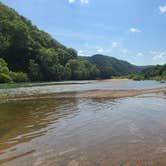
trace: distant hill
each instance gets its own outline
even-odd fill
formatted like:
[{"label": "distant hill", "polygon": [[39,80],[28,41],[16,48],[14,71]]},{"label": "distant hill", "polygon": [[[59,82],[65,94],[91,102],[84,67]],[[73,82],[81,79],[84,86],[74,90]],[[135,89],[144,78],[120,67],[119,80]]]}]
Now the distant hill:
[{"label": "distant hill", "polygon": [[88,60],[90,63],[95,64],[100,71],[100,77],[104,79],[106,78],[110,78],[112,76],[118,76],[131,74],[135,74],[140,73],[144,68],[145,70],[146,66],[137,66],[133,65],[126,61],[120,60],[113,57],[103,55],[99,54],[97,54],[91,57],[84,57],[84,59]]}]

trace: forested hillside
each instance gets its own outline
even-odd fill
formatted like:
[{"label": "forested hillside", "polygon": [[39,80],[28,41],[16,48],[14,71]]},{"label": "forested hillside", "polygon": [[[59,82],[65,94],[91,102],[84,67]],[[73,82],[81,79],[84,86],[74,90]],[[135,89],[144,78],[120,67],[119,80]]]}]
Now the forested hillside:
[{"label": "forested hillside", "polygon": [[125,61],[119,60],[115,58],[98,54],[91,57],[85,57],[89,62],[96,65],[100,71],[100,77],[104,79],[105,78],[110,78],[112,76],[120,76],[124,75],[140,73],[143,69],[147,68],[146,67],[136,66],[129,63]]},{"label": "forested hillside", "polygon": [[[0,63],[0,82],[6,82],[6,80],[19,81],[25,81],[29,78],[29,81],[54,81],[58,80],[79,79],[94,79],[99,76],[99,71],[96,66],[91,64],[87,61],[81,60],[77,57],[77,52],[71,48],[67,48],[58,42],[54,39],[48,34],[40,30],[24,17],[19,15],[12,9],[0,3],[0,57],[1,58]],[[13,80],[11,76],[12,72],[22,72],[21,74],[17,74],[18,77],[24,76],[24,78],[17,79]],[[8,71],[1,69],[4,66],[9,67]],[[27,78],[24,80],[25,76]]]},{"label": "forested hillside", "polygon": [[107,78],[111,78],[111,76],[118,76],[136,73],[140,73],[145,67],[141,67],[135,66],[125,61],[119,60],[115,58],[107,56],[101,55],[95,55],[91,57],[79,57],[76,50],[66,47],[54,39],[48,34],[45,32],[40,30],[35,26],[31,22],[31,21],[20,15],[12,9],[6,6],[0,2],[0,83],[9,82],[41,81],[48,81],[71,80],[75,80],[94,79],[99,78],[103,79]]},{"label": "forested hillside", "polygon": [[144,79],[149,79],[162,80],[166,80],[166,64],[165,65],[161,65],[153,66],[145,69],[145,71],[144,69],[142,73],[144,77]]}]

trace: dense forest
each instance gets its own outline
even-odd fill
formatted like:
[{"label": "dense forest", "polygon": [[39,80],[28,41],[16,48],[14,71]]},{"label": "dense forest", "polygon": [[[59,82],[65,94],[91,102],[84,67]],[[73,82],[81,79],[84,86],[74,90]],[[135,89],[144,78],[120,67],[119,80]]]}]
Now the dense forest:
[{"label": "dense forest", "polygon": [[86,79],[96,79],[99,75],[99,71],[96,66],[85,60],[78,58],[77,53],[74,49],[65,47],[54,39],[48,34],[40,30],[24,17],[19,15],[17,12],[1,3],[0,4],[0,59],[0,82],[20,82],[29,80],[30,81],[50,81],[67,80],[71,79],[75,80]]},{"label": "dense forest", "polygon": [[166,79],[166,63],[165,65],[161,65],[151,66],[147,67],[141,71],[142,72],[136,74],[132,74],[121,76],[116,76],[113,78],[126,78],[136,80],[150,80],[165,81]]},{"label": "dense forest", "polygon": [[160,65],[154,66],[147,68],[146,69],[142,71],[142,75],[144,76],[144,79],[148,79],[161,80],[166,80],[166,64],[164,65]]},{"label": "dense forest", "polygon": [[119,60],[115,58],[107,56],[101,55],[95,55],[91,57],[82,57],[78,56],[77,51],[71,48],[66,47],[54,39],[47,33],[39,29],[31,23],[31,21],[20,15],[15,11],[0,2],[0,83],[13,82],[40,81],[49,81],[72,80],[79,80],[96,79],[100,78],[103,79],[110,78],[114,76],[119,76],[131,74],[137,74],[142,72],[143,69],[145,78],[157,77],[159,75],[165,75],[165,67],[159,66],[152,68],[144,69],[147,67],[141,67],[133,65],[125,61]]}]

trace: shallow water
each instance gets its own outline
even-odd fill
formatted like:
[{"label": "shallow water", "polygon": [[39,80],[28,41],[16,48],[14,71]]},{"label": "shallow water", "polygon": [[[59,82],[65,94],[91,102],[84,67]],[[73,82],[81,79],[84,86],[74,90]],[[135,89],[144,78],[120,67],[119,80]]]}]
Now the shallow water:
[{"label": "shallow water", "polygon": [[166,83],[160,83],[156,81],[128,81],[112,82],[113,83],[108,82],[104,82],[96,81],[98,82],[92,81],[77,81],[73,82],[67,82],[67,84],[64,83],[66,82],[61,82],[58,86],[56,82],[54,83],[47,83],[46,86],[39,86],[38,82],[30,85],[32,86],[28,87],[24,87],[7,89],[0,89],[0,98],[3,97],[20,96],[35,95],[52,94],[66,92],[81,92],[93,90],[98,90],[117,89],[126,89],[124,90],[133,89],[138,89],[136,90],[145,89],[149,89],[153,88],[166,87]]},{"label": "shallow water", "polygon": [[[83,88],[78,89],[71,85],[65,86],[66,89],[73,89],[69,92],[54,94],[50,97],[46,96],[42,98],[28,98],[20,100],[1,100],[0,109],[0,165],[5,166],[81,166],[102,166],[141,165],[155,166],[157,165],[166,166],[166,161],[166,95],[162,94],[152,94],[114,100],[104,99],[96,100],[75,98],[79,91],[88,90],[92,86],[92,90],[96,88],[117,88],[124,89],[128,88],[132,89],[134,88],[139,89],[159,87],[165,85],[154,82],[126,82],[111,85],[105,84],[96,84],[78,85]],[[57,89],[55,85],[51,89]],[[50,88],[42,87],[45,89]]]}]

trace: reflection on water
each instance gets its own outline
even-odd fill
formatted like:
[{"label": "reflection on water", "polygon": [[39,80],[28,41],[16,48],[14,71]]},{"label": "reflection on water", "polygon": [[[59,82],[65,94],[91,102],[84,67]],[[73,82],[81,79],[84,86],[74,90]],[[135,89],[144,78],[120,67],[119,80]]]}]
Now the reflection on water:
[{"label": "reflection on water", "polygon": [[74,98],[76,94],[70,93],[64,93],[60,94],[55,94],[50,97],[46,96],[42,98],[30,98],[19,100],[7,101],[0,103],[0,165],[5,166],[81,166],[97,166],[142,165],[155,166],[157,165],[166,166],[166,111],[166,96],[163,94],[152,94],[135,97],[114,100],[104,99],[99,99],[95,100]]},{"label": "reflection on water", "polygon": [[2,150],[6,147],[10,147],[16,144],[23,142],[29,141],[33,138],[43,135],[48,131],[47,127],[51,124],[56,122],[57,123],[60,118],[65,118],[67,115],[72,113],[76,108],[75,109],[76,103],[75,105],[76,100],[74,99],[70,99],[64,100],[63,98],[59,99],[49,99],[49,101],[46,97],[46,99],[34,100],[27,100],[23,101],[11,102],[4,103],[0,105],[0,153],[2,153],[1,149]]}]

